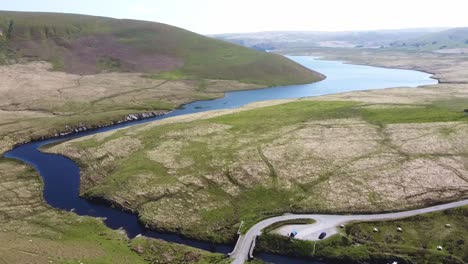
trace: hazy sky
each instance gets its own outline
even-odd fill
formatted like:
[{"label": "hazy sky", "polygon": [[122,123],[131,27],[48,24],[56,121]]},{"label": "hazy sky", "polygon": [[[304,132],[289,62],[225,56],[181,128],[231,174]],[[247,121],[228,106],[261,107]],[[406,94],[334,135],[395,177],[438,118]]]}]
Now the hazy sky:
[{"label": "hazy sky", "polygon": [[403,28],[432,27],[468,27],[468,0],[319,0],[285,0],[281,1],[249,0],[111,0],[0,0],[0,10],[42,11],[76,13],[107,16],[119,18],[129,18],[161,22],[177,26],[203,34],[235,32],[248,32],[281,30],[326,31],[361,30]]}]

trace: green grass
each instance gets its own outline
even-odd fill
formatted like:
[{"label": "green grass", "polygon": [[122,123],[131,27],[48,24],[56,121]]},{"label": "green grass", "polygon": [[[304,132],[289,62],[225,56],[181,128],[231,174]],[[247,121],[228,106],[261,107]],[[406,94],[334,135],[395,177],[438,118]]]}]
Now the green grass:
[{"label": "green grass", "polygon": [[51,222],[51,219],[47,218],[36,217],[32,222],[35,225],[41,226],[45,228],[53,229],[56,235],[48,238],[63,244],[71,243],[69,244],[81,245],[85,248],[90,245],[94,245],[105,252],[104,256],[81,259],[83,262],[90,263],[114,263],[118,262],[127,263],[147,263],[128,247],[128,241],[120,234],[104,226],[104,224],[98,220],[90,218],[78,221],[77,216],[72,213],[66,213],[58,212],[61,222]]},{"label": "green grass", "polygon": [[[237,133],[243,133],[245,132],[261,134],[272,129],[278,129],[281,127],[316,120],[343,118],[351,117],[355,115],[355,111],[353,107],[358,104],[351,102],[329,102],[307,101],[299,101],[275,106],[260,108],[222,116],[211,119],[212,122],[220,123],[234,126],[233,130]],[[262,123],[257,121],[262,119]]]},{"label": "green grass", "polygon": [[200,250],[193,249],[187,251],[187,247],[172,243],[163,242],[160,240],[154,239],[136,238],[131,243],[131,247],[142,252],[141,254],[148,263],[172,263],[176,264],[180,263],[207,264],[229,264],[232,260],[226,257],[224,254],[210,253]]},{"label": "green grass", "polygon": [[383,124],[406,123],[416,123],[439,122],[467,121],[468,119],[464,114],[462,109],[453,109],[434,106],[426,106],[428,107],[408,108],[396,108],[374,109],[366,109],[362,111],[362,117],[372,123]]},{"label": "green grass", "polygon": [[52,70],[55,71],[63,71],[65,67],[64,63],[61,57],[57,55],[56,55],[52,57],[51,58],[49,61],[52,65]]},{"label": "green grass", "polygon": [[102,71],[110,72],[115,71],[119,71],[121,67],[121,63],[120,60],[107,56],[100,56],[97,61],[97,67]]},{"label": "green grass", "polygon": [[[273,234],[262,235],[257,244],[259,249],[267,251],[278,252],[304,257],[326,258],[336,263],[367,263],[368,261],[381,262],[397,260],[401,263],[468,263],[468,244],[466,240],[468,236],[468,206],[445,211],[417,216],[401,220],[350,224],[342,234],[316,243],[311,241],[293,240]],[[441,252],[436,249],[439,244],[444,248]],[[380,231],[375,233],[371,230],[376,226]],[[404,232],[397,232],[396,227],[401,227]],[[444,227],[447,223],[451,224],[450,228]]]},{"label": "green grass", "polygon": [[[459,107],[455,107],[444,101],[437,102],[433,105],[410,108],[357,108],[357,103],[349,102],[329,102],[307,101],[299,101],[275,106],[260,108],[229,115],[225,115],[212,119],[212,121],[225,124],[233,125],[238,132],[252,132],[259,133],[284,126],[306,122],[310,120],[316,120],[346,118],[354,117],[363,119],[372,123],[379,124],[410,123],[447,122],[468,121],[468,117],[463,112],[463,108]],[[258,122],[258,120],[263,120],[263,122]]]},{"label": "green grass", "polygon": [[194,77],[188,75],[181,70],[174,70],[172,71],[166,71],[155,74],[147,74],[143,76],[147,78],[166,80],[170,80],[171,81],[189,79],[194,79]]}]

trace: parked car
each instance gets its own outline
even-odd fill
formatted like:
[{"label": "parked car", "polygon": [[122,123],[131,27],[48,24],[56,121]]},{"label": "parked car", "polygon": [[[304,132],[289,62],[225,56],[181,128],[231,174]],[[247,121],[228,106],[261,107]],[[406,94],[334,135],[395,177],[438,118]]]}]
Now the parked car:
[{"label": "parked car", "polygon": [[290,238],[294,238],[297,234],[297,231],[292,231],[289,235]]},{"label": "parked car", "polygon": [[317,238],[322,239],[326,237],[326,232],[322,232],[319,236],[319,237]]}]

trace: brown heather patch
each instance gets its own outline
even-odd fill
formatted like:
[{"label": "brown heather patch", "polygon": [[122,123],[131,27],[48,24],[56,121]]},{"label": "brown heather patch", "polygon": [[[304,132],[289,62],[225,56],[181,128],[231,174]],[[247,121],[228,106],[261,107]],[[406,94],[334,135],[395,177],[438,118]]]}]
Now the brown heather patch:
[{"label": "brown heather patch", "polygon": [[361,120],[327,120],[307,123],[303,128],[298,129],[275,140],[264,147],[265,156],[269,159],[275,168],[281,182],[286,185],[292,180],[304,183],[316,180],[322,175],[332,171],[337,167],[348,163],[355,158],[366,155],[376,150],[379,146],[378,141],[379,139],[376,127],[362,121]]},{"label": "brown heather patch", "polygon": [[178,130],[176,131],[172,131],[166,134],[165,137],[169,138],[190,137],[197,137],[204,136],[217,133],[228,129],[232,127],[228,125],[210,123],[206,125],[201,127],[199,126],[194,128]]},{"label": "brown heather patch", "polygon": [[239,183],[240,185],[250,187],[258,185],[269,185],[271,182],[271,178],[270,171],[267,165],[261,157],[257,148],[253,147],[247,147],[237,152],[235,160],[229,165],[228,170],[229,175]]},{"label": "brown heather patch", "polygon": [[464,123],[459,123],[447,122],[445,123],[438,123],[420,124],[416,125],[412,124],[396,124],[388,126],[387,131],[393,144],[399,147],[405,153],[414,155],[419,154],[423,155],[426,154],[435,155],[439,154],[448,155],[453,155],[468,154],[468,141],[467,136],[468,128],[468,124]]},{"label": "brown heather patch", "polygon": [[[185,168],[190,166],[194,163],[193,159],[181,156],[180,153],[181,150],[189,144],[189,143],[172,140],[168,140],[163,142],[155,149],[147,152],[150,159],[157,162],[162,164],[165,167],[169,169],[178,169]],[[175,173],[175,171],[172,172]]]},{"label": "brown heather patch", "polygon": [[103,144],[103,146],[94,148],[90,150],[97,158],[100,158],[110,154],[112,156],[117,158],[121,158],[128,157],[129,155],[142,147],[141,141],[135,138],[127,137],[122,137],[122,138],[111,140]]},{"label": "brown heather patch", "polygon": [[166,198],[162,198],[156,202],[149,202],[143,205],[139,210],[143,221],[153,225],[164,230],[171,230],[173,231],[177,229],[188,230],[192,229],[196,226],[203,226],[204,224],[201,217],[202,212],[227,206],[229,206],[229,200],[216,200],[210,195],[204,192],[194,192],[192,193],[185,193]]}]

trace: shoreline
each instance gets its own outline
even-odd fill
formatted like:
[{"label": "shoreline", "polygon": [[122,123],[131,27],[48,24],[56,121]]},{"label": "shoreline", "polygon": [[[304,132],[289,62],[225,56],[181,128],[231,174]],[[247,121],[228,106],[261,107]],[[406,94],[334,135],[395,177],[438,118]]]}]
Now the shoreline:
[{"label": "shoreline", "polygon": [[[352,64],[356,65],[376,67],[390,69],[396,69],[416,71],[422,72],[431,75],[430,78],[438,81],[438,83],[432,85],[443,84],[468,84],[468,82],[446,81],[441,80],[441,77],[436,77],[438,73],[423,66],[400,65],[388,66],[378,62],[373,63],[360,61],[359,59],[349,59],[347,55],[341,55],[341,53],[333,53],[337,51],[330,50],[326,48],[314,48],[310,51],[296,52],[280,51],[274,53],[276,53],[285,56],[314,56],[316,59],[329,61],[330,60],[339,61],[345,64]],[[390,51],[368,50],[375,54],[379,54],[379,52],[388,52]],[[406,54],[410,55],[412,53],[401,51],[402,54]],[[423,85],[417,87],[432,86],[430,85]],[[355,53],[356,49],[349,49]],[[365,50],[356,50],[359,51],[367,51]],[[340,52],[343,49],[339,49]]]}]

